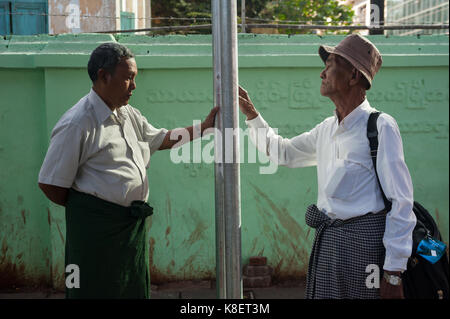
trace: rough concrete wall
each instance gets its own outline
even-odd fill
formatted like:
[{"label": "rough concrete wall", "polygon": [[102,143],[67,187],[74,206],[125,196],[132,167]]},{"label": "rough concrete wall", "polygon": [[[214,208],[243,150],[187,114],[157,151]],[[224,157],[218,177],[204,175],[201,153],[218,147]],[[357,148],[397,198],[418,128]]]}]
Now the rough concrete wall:
[{"label": "rough concrete wall", "polygon": [[[9,282],[39,282],[41,278],[51,278],[55,287],[63,288],[65,229],[64,210],[49,203],[36,186],[37,175],[48,145],[50,132],[61,115],[89,91],[90,84],[86,69],[89,54],[99,43],[117,40],[133,50],[138,64],[137,88],[130,102],[142,112],[154,126],[170,128],[192,125],[192,119],[203,119],[212,106],[211,36],[171,36],[165,37],[90,35],[77,35],[0,38],[0,94],[5,97],[0,104],[0,166],[9,168],[0,172],[0,267],[7,270]],[[396,118],[402,135],[406,162],[412,175],[416,200],[424,204],[435,217],[447,243],[449,219],[448,84],[448,37],[389,37],[375,36],[370,38],[379,47],[383,57],[383,66],[367,96],[372,105]],[[152,283],[171,280],[215,278],[214,172],[212,163],[172,163],[169,151],[155,153],[149,169],[150,194],[149,201],[156,213],[149,219],[150,262]],[[291,137],[311,128],[333,112],[333,103],[319,95],[320,73],[324,65],[316,53],[320,44],[336,45],[343,37],[283,36],[264,36],[240,35],[239,40],[239,82],[246,88],[263,117],[285,137]],[[269,165],[260,159],[256,163],[241,163],[242,260],[245,264],[251,255],[266,255],[277,279],[301,276],[305,274],[314,231],[307,227],[304,220],[305,207],[317,200],[316,168],[293,169],[279,168],[274,175],[260,175],[259,168]],[[244,118],[240,115],[240,127],[245,128]],[[205,140],[200,146],[205,147],[211,140]],[[16,137],[17,128],[23,128]]]},{"label": "rough concrete wall", "polygon": [[46,134],[45,117],[38,108],[30,107],[32,104],[45,104],[44,87],[44,75],[43,70],[31,69],[23,69],[21,73],[16,70],[0,68],[1,95],[0,110],[0,160],[1,164],[0,177],[0,287],[14,288],[19,286],[50,285],[52,281],[51,274],[52,262],[49,227],[48,203],[36,192],[37,182],[37,177],[40,167],[36,160],[43,155],[42,148],[47,138]]}]

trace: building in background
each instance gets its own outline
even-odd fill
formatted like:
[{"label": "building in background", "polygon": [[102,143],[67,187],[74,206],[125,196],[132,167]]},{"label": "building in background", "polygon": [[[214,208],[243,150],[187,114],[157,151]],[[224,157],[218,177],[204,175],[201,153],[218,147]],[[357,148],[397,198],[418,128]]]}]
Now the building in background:
[{"label": "building in background", "polygon": [[70,33],[93,32],[101,31],[124,30],[151,27],[151,0],[0,0],[0,35],[18,34],[22,35],[43,34],[47,33],[51,34]]},{"label": "building in background", "polygon": [[[354,13],[355,13],[353,17],[353,24],[356,25],[370,25],[370,0],[348,0],[344,1],[340,1],[344,4],[349,5],[353,8]],[[368,35],[370,31],[366,30],[359,30],[359,33],[363,35]]]},{"label": "building in background", "polygon": [[[20,35],[74,33],[106,31],[151,28],[151,0],[0,0],[0,35],[16,34]],[[385,25],[418,24],[449,24],[449,0],[386,0],[384,8]],[[351,5],[355,13],[353,20],[354,25],[368,25],[373,24],[378,12],[373,12],[370,0],[340,0],[342,4]],[[439,30],[389,30],[384,33],[388,35],[440,34],[448,34],[448,28]],[[360,34],[368,34],[368,30],[361,30]]]},{"label": "building in background", "polygon": [[[386,20],[386,24],[449,24],[449,0],[387,0],[385,13]],[[386,34],[391,35],[403,35],[426,34],[448,34],[448,29],[444,29],[442,30],[392,30],[386,31]]]},{"label": "building in background", "polygon": [[[386,0],[384,8],[385,25],[438,24],[449,24],[449,0]],[[348,5],[351,5],[355,13],[353,20],[354,25],[371,25],[377,12],[371,11],[371,0],[347,0],[341,2]],[[385,31],[385,35],[402,35],[425,34],[448,34],[448,30],[443,29],[441,30],[389,30]],[[360,34],[369,34],[368,30],[361,30]]]},{"label": "building in background", "polygon": [[8,0],[0,0],[0,35],[16,34],[23,35],[29,34],[48,33],[48,0],[30,0],[26,1]]}]

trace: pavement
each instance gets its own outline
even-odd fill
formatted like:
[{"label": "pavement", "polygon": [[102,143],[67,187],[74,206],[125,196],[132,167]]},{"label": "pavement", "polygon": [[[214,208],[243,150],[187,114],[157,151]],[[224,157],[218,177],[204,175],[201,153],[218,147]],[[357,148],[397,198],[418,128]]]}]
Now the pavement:
[{"label": "pavement", "polygon": [[[151,299],[217,299],[217,289],[214,281],[201,280],[199,281],[186,281],[165,283],[158,285],[151,285]],[[269,287],[263,288],[248,288],[244,287],[243,292],[244,299],[304,299],[305,282],[302,278],[301,280],[287,281],[275,284]],[[65,299],[65,293],[49,288],[35,288],[25,287],[23,288],[17,288],[6,290],[0,290],[0,299]]]}]

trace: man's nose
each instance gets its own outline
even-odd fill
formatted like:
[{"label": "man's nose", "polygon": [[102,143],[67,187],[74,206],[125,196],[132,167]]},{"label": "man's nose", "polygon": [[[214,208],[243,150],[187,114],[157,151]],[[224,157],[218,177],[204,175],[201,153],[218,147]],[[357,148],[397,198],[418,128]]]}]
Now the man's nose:
[{"label": "man's nose", "polygon": [[135,80],[133,80],[130,85],[130,89],[133,90],[137,89],[136,88],[136,84]]},{"label": "man's nose", "polygon": [[325,77],[325,69],[321,71],[323,72],[320,73],[320,78],[324,79]]}]

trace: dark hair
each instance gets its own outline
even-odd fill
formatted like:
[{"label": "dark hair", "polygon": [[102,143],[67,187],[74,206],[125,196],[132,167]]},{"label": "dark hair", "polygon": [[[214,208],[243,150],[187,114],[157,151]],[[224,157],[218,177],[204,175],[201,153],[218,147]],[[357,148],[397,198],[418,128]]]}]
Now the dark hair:
[{"label": "dark hair", "polygon": [[107,42],[109,43],[104,43],[97,47],[92,53],[89,60],[88,65],[88,73],[90,78],[94,83],[97,79],[99,69],[104,69],[111,74],[113,74],[118,63],[119,64],[122,58],[134,58],[134,54],[126,47],[118,43],[112,42]]}]

